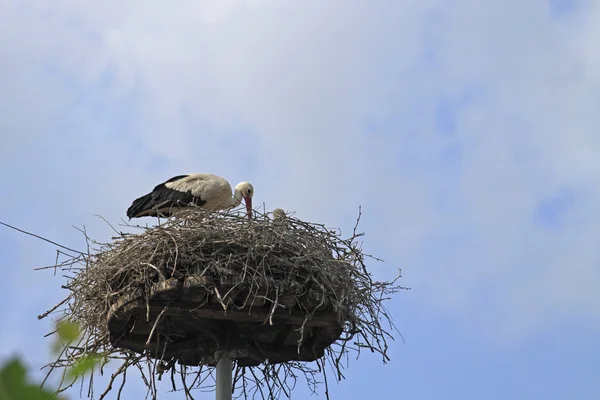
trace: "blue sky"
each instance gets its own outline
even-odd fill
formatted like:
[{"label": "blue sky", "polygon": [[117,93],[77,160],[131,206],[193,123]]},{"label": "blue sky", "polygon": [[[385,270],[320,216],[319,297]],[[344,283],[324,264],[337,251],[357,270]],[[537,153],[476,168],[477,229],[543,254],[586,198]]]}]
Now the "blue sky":
[{"label": "blue sky", "polygon": [[[377,279],[391,278],[400,266],[408,291],[399,294],[388,304],[405,339],[392,344],[392,361],[386,365],[368,354],[351,363],[346,380],[330,389],[334,398],[356,399],[377,395],[381,398],[591,399],[600,396],[598,336],[600,332],[600,276],[599,155],[600,57],[596,47],[600,31],[600,7],[595,2],[558,0],[456,1],[327,1],[181,1],[174,9],[154,1],[75,3],[67,0],[22,2],[7,0],[0,4],[0,138],[1,220],[74,247],[85,244],[73,225],[86,228],[98,240],[110,240],[111,231],[95,214],[117,224],[132,200],[162,180],[181,173],[208,172],[255,184],[257,204],[296,212],[296,216],[350,231],[359,205],[363,208],[364,249],[386,261],[369,265]],[[5,273],[0,288],[4,326],[0,333],[0,358],[21,353],[36,370],[49,361],[47,323],[35,317],[60,300],[62,279],[32,268],[53,263],[55,248],[7,229],[0,229],[0,267]],[[131,397],[138,395],[142,385],[131,384]],[[302,388],[292,398],[304,398]]]}]

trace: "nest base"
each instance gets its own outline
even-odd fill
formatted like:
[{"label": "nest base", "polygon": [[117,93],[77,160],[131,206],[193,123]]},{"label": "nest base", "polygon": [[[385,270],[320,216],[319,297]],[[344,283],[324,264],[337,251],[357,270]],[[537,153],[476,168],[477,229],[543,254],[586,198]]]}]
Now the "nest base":
[{"label": "nest base", "polygon": [[154,284],[147,295],[139,292],[119,297],[112,305],[108,314],[108,326],[110,341],[114,347],[127,349],[165,361],[174,359],[183,365],[215,365],[219,357],[224,354],[237,361],[239,366],[255,366],[265,362],[273,364],[291,361],[314,361],[324,356],[325,349],[339,338],[343,330],[339,315],[332,311],[313,311],[307,317],[307,309],[296,309],[296,298],[280,296],[280,302],[273,310],[273,303],[264,300],[269,293],[255,299],[248,304],[248,293],[231,284],[213,282],[209,276],[189,276],[184,278],[173,278]]}]

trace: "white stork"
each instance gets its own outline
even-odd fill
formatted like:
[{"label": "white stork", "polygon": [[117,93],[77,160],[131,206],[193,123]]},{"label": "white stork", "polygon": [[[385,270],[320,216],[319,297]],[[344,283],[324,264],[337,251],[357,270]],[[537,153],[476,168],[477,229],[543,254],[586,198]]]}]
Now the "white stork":
[{"label": "white stork", "polygon": [[273,215],[273,219],[276,220],[281,220],[286,218],[286,214],[284,210],[280,208],[275,208],[272,213]]},{"label": "white stork", "polygon": [[217,175],[197,173],[193,174],[176,176],[156,186],[153,191],[133,201],[132,205],[127,209],[127,215],[130,219],[147,216],[164,217],[169,217],[181,208],[196,206],[211,210],[221,210],[236,207],[244,200],[246,206],[248,218],[252,218],[252,197],[254,193],[253,186],[248,182],[242,182],[236,185],[233,197],[231,187],[227,180]]}]

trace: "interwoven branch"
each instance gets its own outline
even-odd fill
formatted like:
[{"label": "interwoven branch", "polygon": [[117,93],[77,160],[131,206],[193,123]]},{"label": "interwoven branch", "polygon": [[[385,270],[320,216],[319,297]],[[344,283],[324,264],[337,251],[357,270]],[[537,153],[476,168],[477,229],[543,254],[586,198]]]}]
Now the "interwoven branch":
[{"label": "interwoven branch", "polygon": [[[375,259],[363,253],[357,240],[362,235],[355,230],[350,238],[342,238],[340,232],[318,224],[305,222],[289,216],[274,218],[259,213],[251,221],[240,215],[193,210],[153,227],[140,229],[140,233],[119,233],[111,243],[95,244],[86,236],[91,249],[88,254],[75,256],[56,264],[68,277],[68,297],[40,317],[61,313],[61,317],[77,322],[82,329],[82,340],[75,346],[71,344],[49,368],[69,367],[91,352],[101,354],[108,360],[119,359],[122,366],[116,370],[103,396],[112,388],[112,383],[120,376],[119,396],[125,383],[126,371],[136,365],[150,393],[156,394],[156,377],[170,376],[173,390],[182,390],[189,399],[194,389],[208,386],[206,379],[211,374],[214,358],[204,353],[186,354],[193,350],[220,349],[239,354],[234,375],[236,394],[245,398],[259,397],[272,399],[290,396],[298,378],[303,376],[311,390],[316,391],[321,383],[327,384],[326,368],[332,369],[336,380],[342,380],[349,353],[358,355],[364,347],[382,356],[384,363],[387,359],[388,342],[395,328],[383,302],[403,287],[396,285],[397,278],[390,282],[374,282],[366,267],[365,258]],[[116,336],[114,326],[119,326],[123,299],[134,299],[138,307],[136,327],[128,326]],[[294,327],[282,336],[294,341],[294,351],[286,355],[280,346],[283,342],[267,342],[269,326],[276,334],[286,327]],[[140,341],[142,351],[127,345],[123,337],[147,324],[149,334]],[[325,331],[336,334],[319,353],[318,346]],[[204,334],[203,342],[185,342],[190,335],[185,329],[193,330],[193,337]],[[195,299],[194,308],[185,309],[191,298]],[[93,393],[93,380],[89,379],[89,393]]]}]

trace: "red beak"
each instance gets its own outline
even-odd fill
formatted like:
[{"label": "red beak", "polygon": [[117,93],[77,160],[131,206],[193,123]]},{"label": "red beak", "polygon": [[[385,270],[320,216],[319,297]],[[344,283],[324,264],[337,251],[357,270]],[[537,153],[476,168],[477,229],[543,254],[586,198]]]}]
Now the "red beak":
[{"label": "red beak", "polygon": [[252,198],[250,197],[246,197],[244,198],[245,202],[247,211],[247,215],[250,220],[252,217]]}]

